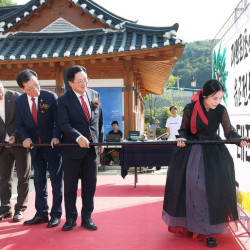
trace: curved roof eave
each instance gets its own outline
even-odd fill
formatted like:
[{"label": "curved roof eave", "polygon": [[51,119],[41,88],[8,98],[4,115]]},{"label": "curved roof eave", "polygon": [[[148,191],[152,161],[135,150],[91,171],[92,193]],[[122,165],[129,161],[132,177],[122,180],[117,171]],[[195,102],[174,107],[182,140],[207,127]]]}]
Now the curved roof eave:
[{"label": "curved roof eave", "polygon": [[[67,0],[70,2],[80,8],[85,12],[91,14],[95,18],[100,19],[101,22],[108,24],[110,28],[123,29],[122,24],[126,22],[130,23],[134,23],[136,22],[121,17],[116,15],[90,0]],[[17,8],[11,12],[1,17],[0,18],[0,32],[7,32],[11,27],[16,25],[23,20],[28,16],[34,13],[35,10],[39,10],[44,4],[49,3],[49,0],[32,0],[24,5],[20,5],[20,8]]]}]

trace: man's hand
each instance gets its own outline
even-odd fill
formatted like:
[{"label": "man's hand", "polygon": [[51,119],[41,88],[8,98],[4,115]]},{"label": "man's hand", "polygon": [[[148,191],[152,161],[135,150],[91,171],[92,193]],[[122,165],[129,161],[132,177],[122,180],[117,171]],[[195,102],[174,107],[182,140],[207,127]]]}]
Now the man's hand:
[{"label": "man's hand", "polygon": [[[11,144],[15,142],[15,137],[14,136],[10,136],[8,142]],[[12,146],[5,146],[6,148],[10,148]]]},{"label": "man's hand", "polygon": [[31,138],[28,138],[24,140],[23,143],[23,147],[26,148],[34,148],[32,147],[31,146],[32,142]]},{"label": "man's hand", "polygon": [[98,146],[98,155],[101,155],[103,153],[104,147],[102,146]]},{"label": "man's hand", "polygon": [[187,139],[183,138],[177,138],[177,146],[180,147],[185,147],[186,145],[184,141]]},{"label": "man's hand", "polygon": [[51,141],[51,146],[53,149],[55,145],[56,146],[58,143],[59,145],[59,139],[55,138],[54,137]]},{"label": "man's hand", "polygon": [[79,139],[77,141],[80,147],[83,148],[89,148],[89,141],[86,137],[83,136],[79,137]]}]

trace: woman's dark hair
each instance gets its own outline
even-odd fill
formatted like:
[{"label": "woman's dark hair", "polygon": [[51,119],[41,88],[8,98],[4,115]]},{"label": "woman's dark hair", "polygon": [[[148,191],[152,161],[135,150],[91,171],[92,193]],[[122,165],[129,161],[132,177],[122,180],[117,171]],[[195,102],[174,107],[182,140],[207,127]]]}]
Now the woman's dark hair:
[{"label": "woman's dark hair", "polygon": [[67,71],[67,80],[73,82],[75,78],[75,74],[82,71],[86,73],[87,75],[87,73],[86,69],[82,66],[78,65],[73,65],[75,66],[71,66]]},{"label": "woman's dark hair", "polygon": [[210,80],[209,80],[205,83],[203,87],[202,94],[203,96],[207,96],[216,94],[218,91],[222,90],[224,93],[224,88],[222,84],[217,80],[213,79],[212,79]]},{"label": "woman's dark hair", "polygon": [[36,72],[32,70],[28,69],[25,70],[21,71],[17,76],[16,80],[18,85],[22,88],[24,88],[23,82],[24,83],[25,83],[29,81],[33,75],[34,76],[37,78],[38,77]]}]

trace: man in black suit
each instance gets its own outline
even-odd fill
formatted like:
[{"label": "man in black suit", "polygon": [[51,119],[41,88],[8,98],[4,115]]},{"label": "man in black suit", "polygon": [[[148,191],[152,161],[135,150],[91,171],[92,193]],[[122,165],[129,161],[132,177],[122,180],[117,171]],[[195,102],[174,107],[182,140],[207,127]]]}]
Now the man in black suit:
[{"label": "man in black suit", "polygon": [[[15,212],[13,218],[13,222],[20,222],[23,218],[23,212],[27,207],[29,187],[30,171],[30,155],[28,150],[23,148],[9,147],[0,147],[0,197],[1,201],[0,214],[0,220],[12,217],[11,204],[12,186],[13,178],[14,162],[16,167],[18,181],[17,190],[17,202],[15,205]],[[15,100],[21,95],[17,92],[8,90],[4,88],[0,81],[0,142],[3,143],[20,143],[21,139],[16,129],[15,122],[15,115],[14,110]]]},{"label": "man in black suit", "polygon": [[81,226],[91,230],[96,230],[97,227],[92,220],[91,217],[94,207],[94,203],[93,199],[96,187],[96,172],[97,168],[96,161],[97,154],[101,154],[103,151],[103,146],[95,147],[90,147],[88,142],[103,142],[103,121],[102,110],[98,93],[95,91],[87,88],[88,80],[86,69],[81,66],[71,66],[67,72],[67,79],[71,88],[65,94],[58,98],[58,124],[63,134],[63,143],[78,143],[78,146],[62,148],[64,179],[64,195],[66,215],[66,222],[61,230],[66,231],[72,230],[76,225],[76,220],[78,215],[76,205],[78,179],[80,174],[81,182],[81,190],[82,204],[81,217],[82,219]]},{"label": "man in black suit", "polygon": [[[58,143],[61,137],[61,133],[57,125],[57,98],[56,94],[50,91],[40,89],[40,86],[36,72],[26,69],[18,74],[17,78],[17,82],[24,93],[15,101],[15,111],[17,128],[21,135],[23,142],[23,148],[30,148],[32,164],[34,168],[34,184],[36,193],[35,206],[37,211],[34,217],[30,220],[24,222],[24,225],[33,225],[41,223],[48,223],[47,227],[51,228],[59,225],[62,212],[62,170],[61,163],[62,159],[61,154],[61,150],[57,147],[53,147]],[[47,201],[48,194],[47,191],[47,170],[49,171],[52,188],[53,198],[53,202],[50,214],[50,221],[48,217],[48,211],[49,209]],[[52,147],[32,147],[32,143],[50,144]]]}]

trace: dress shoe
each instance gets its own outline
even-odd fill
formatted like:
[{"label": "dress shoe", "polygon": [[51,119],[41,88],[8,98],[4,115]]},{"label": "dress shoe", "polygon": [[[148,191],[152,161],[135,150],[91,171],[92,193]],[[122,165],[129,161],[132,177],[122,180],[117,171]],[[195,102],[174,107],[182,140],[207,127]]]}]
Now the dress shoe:
[{"label": "dress shoe", "polygon": [[94,223],[91,218],[87,218],[89,219],[82,220],[81,227],[84,227],[88,229],[89,230],[97,230],[97,227]]},{"label": "dress shoe", "polygon": [[76,225],[76,221],[74,219],[70,218],[69,220],[68,218],[62,228],[63,231],[69,231],[73,229]]},{"label": "dress shoe", "polygon": [[36,215],[33,219],[25,221],[23,224],[28,226],[31,225],[39,224],[43,223],[47,223],[48,221],[48,216],[40,217],[36,217]]},{"label": "dress shoe", "polygon": [[3,209],[1,209],[0,212],[0,220],[10,218],[12,217],[12,213],[10,209],[9,210]]},{"label": "dress shoe", "polygon": [[49,221],[47,226],[48,228],[52,228],[58,226],[60,223],[60,218],[55,217],[51,217],[50,221]]},{"label": "dress shoe", "polygon": [[217,240],[217,239],[213,237],[209,237],[208,239],[207,237],[207,247],[216,247],[218,245]]},{"label": "dress shoe", "polygon": [[22,211],[20,210],[15,210],[15,212],[13,218],[13,222],[20,222],[23,218],[24,217]]}]

